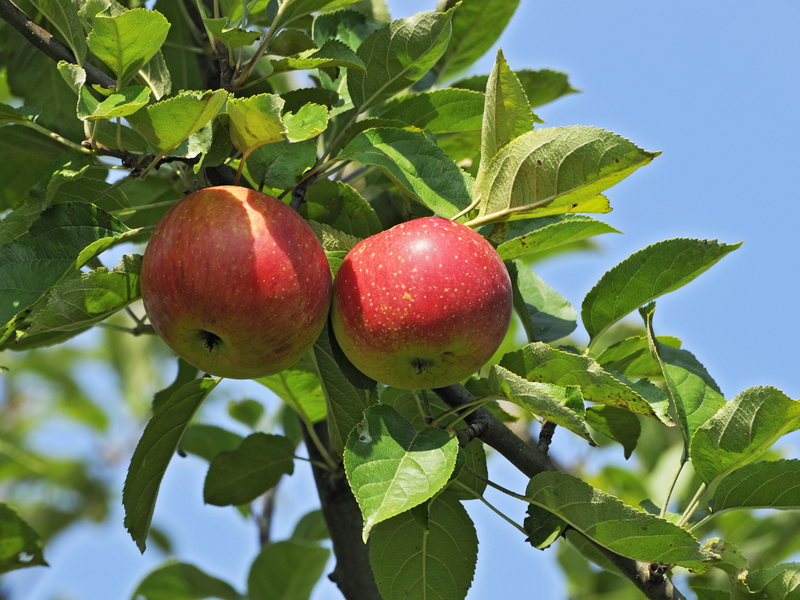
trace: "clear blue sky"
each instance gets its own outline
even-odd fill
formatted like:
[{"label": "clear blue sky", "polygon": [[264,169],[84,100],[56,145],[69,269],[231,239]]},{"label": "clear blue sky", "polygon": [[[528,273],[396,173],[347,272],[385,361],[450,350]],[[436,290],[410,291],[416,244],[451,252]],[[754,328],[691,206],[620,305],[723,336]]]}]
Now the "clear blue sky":
[{"label": "clear blue sky", "polygon": [[[607,269],[648,244],[674,237],[706,238],[744,245],[688,286],[658,301],[655,326],[658,334],[675,335],[706,367],[728,398],[753,385],[775,385],[793,398],[800,398],[800,377],[795,350],[800,334],[797,230],[800,214],[795,178],[800,164],[800,112],[797,108],[800,83],[800,9],[795,2],[689,1],[656,2],[565,0],[557,2],[523,1],[500,43],[511,68],[550,68],[568,72],[573,86],[583,90],[536,111],[549,125],[592,125],[617,132],[648,150],[664,152],[651,164],[607,192],[615,211],[598,217],[625,233],[601,238],[602,251],[593,256],[577,255],[536,266],[540,276],[580,309],[582,298]],[[142,558],[123,529],[121,507],[104,526],[76,526],[46,549],[52,568],[21,571],[9,577],[13,600],[47,600],[58,597],[94,600],[130,597],[136,582],[164,558],[152,549]],[[232,510],[202,506],[203,462],[190,458],[172,461],[162,487],[153,522],[173,535],[179,559],[194,563],[244,589],[247,567],[257,551],[255,531]],[[468,598],[532,597],[532,584],[542,599],[564,598],[561,580],[552,563],[553,553],[534,551],[506,524],[470,502],[481,545],[475,582]],[[280,489],[275,536],[287,536],[296,518],[315,504],[308,470],[299,464],[295,475]],[[267,398],[260,386],[225,382],[211,411],[222,416],[226,396]],[[490,463],[491,477],[514,489],[523,490],[526,482],[500,459]],[[433,8],[435,1],[393,0],[388,2],[394,18]],[[491,499],[509,513],[523,517],[525,507],[495,496]],[[314,600],[341,598],[327,581],[315,590]],[[555,451],[568,463],[573,440],[562,435]],[[472,71],[489,73],[496,47]],[[124,471],[115,478],[121,491]]]}]

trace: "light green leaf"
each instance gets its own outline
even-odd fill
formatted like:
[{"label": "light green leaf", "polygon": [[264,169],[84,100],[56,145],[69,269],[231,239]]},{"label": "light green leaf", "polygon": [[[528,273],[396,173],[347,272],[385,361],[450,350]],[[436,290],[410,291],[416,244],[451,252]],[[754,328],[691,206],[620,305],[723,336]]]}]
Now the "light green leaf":
[{"label": "light green leaf", "polygon": [[560,386],[575,385],[579,387],[585,400],[600,404],[614,406],[651,417],[657,416],[652,406],[639,394],[603,369],[591,358],[573,354],[553,348],[544,343],[532,343],[517,351],[505,355],[499,365],[530,381],[550,383]]},{"label": "light green leaf", "polygon": [[453,9],[443,13],[432,11],[419,13],[411,17],[395,20],[368,36],[360,46],[357,53],[366,66],[366,74],[349,70],[347,84],[353,104],[362,112],[379,101],[407,88],[429,71],[444,52],[450,38]]},{"label": "light green leaf", "polygon": [[328,111],[326,107],[318,104],[306,104],[295,113],[285,113],[283,116],[283,121],[286,127],[286,137],[291,142],[296,142],[315,137],[325,130],[328,124]]},{"label": "light green leaf", "polygon": [[593,446],[597,446],[586,426],[583,402],[580,390],[577,386],[560,387],[552,384],[532,382],[517,375],[499,365],[493,365],[490,370],[489,381],[493,393],[518,405],[536,415],[565,428],[588,441]]},{"label": "light green leaf", "polygon": [[143,67],[158,51],[166,39],[170,26],[165,17],[158,12],[144,9],[132,9],[112,17],[100,15],[95,18],[93,31],[88,38],[88,47],[97,57],[110,67],[117,77],[120,86]]},{"label": "light green leaf", "polygon": [[443,89],[434,91],[402,96],[385,104],[386,108],[381,107],[379,114],[382,119],[401,121],[407,125],[430,131],[435,134],[454,133],[465,131],[479,131],[482,127],[485,99],[484,95],[468,90]]},{"label": "light green leaf", "polygon": [[286,437],[258,432],[247,436],[236,450],[219,452],[212,460],[204,483],[203,496],[206,503],[218,506],[247,504],[276,485],[283,475],[292,475],[294,468],[294,444]]},{"label": "light green leaf", "polygon": [[[535,71],[527,69],[514,71],[525,91],[530,107],[535,108],[553,101],[564,95],[579,92],[569,84],[567,74],[546,69]],[[475,90],[473,91],[485,92],[488,80],[488,75],[479,75],[460,80],[452,84],[452,88]]]},{"label": "light green leaf", "polygon": [[382,231],[382,227],[376,212],[368,202],[353,188],[346,183],[324,179],[309,188],[305,203],[301,205],[299,212],[305,219],[327,224],[338,230],[358,238],[366,238]]},{"label": "light green leaf", "polygon": [[505,262],[512,284],[514,308],[522,323],[529,341],[552,342],[566,337],[577,328],[577,314],[570,302],[553,290],[529,267],[519,260]]},{"label": "light green leaf", "polygon": [[[596,357],[596,361],[607,370],[614,371],[633,379],[645,377],[662,379],[663,375],[660,364],[651,356],[648,337],[634,336],[620,341],[605,349]],[[670,336],[657,336],[656,340],[660,346],[667,346],[675,350],[680,349],[682,342],[678,338]]]},{"label": "light green leaf", "polygon": [[258,147],[247,157],[247,168],[251,178],[259,186],[263,185],[277,189],[288,189],[298,184],[301,180],[304,173],[315,164],[317,153],[315,141],[309,139],[295,144],[285,140],[274,143],[266,144]]},{"label": "light green leaf", "polygon": [[376,128],[359,133],[343,150],[338,158],[355,160],[364,164],[376,166],[398,185],[403,192],[426,206],[438,215],[448,218],[456,215],[469,205],[472,182],[471,177],[459,169],[443,151],[425,137],[402,129]]},{"label": "light green leaf", "polygon": [[186,431],[179,447],[179,453],[188,453],[202,458],[210,463],[218,453],[225,451],[232,451],[239,447],[244,438],[240,435],[217,426],[205,424],[191,424]]},{"label": "light green leaf", "polygon": [[[728,576],[730,587],[735,595],[736,600],[742,600],[753,597],[745,583],[749,568],[748,563],[741,550],[738,546],[714,537],[706,540],[704,544],[704,548],[720,557],[720,561],[708,565],[720,570]],[[692,570],[699,575],[704,569]]]},{"label": "light green leaf", "polygon": [[766,461],[752,463],[739,468],[722,477],[715,489],[711,506],[715,515],[732,509],[761,509],[765,508],[785,510],[795,510],[800,508],[800,460],[788,460]]},{"label": "light green leaf", "polygon": [[443,430],[431,428],[419,432],[392,407],[384,405],[377,405],[364,410],[364,421],[350,433],[344,455],[345,470],[351,487],[364,517],[363,539],[366,543],[373,526],[424,502],[430,498],[447,483],[454,469],[458,450],[458,440]]},{"label": "light green leaf", "polygon": [[560,246],[605,233],[620,233],[617,229],[584,215],[558,215],[554,216],[538,218],[527,221],[517,221],[509,223],[509,232],[506,240],[497,247],[498,253],[504,261],[548,250]]},{"label": "light green leaf", "polygon": [[137,111],[149,102],[150,94],[150,89],[143,86],[130,86],[111,94],[96,107],[90,114],[85,117],[89,120],[104,119],[109,119],[121,117],[126,117]]},{"label": "light green leaf", "polygon": [[629,459],[637,444],[641,431],[641,426],[639,420],[634,413],[617,407],[605,405],[594,405],[586,408],[585,419],[587,424],[600,433],[618,442],[623,446],[625,459]]},{"label": "light green leaf", "polygon": [[26,522],[6,503],[0,501],[0,574],[18,569],[42,565],[47,566],[43,556],[42,540],[39,534]]},{"label": "light green leaf", "polygon": [[202,92],[184,92],[170,98],[147,106],[126,118],[153,147],[162,152],[167,152],[175,149],[185,140],[210,123],[224,105],[229,95],[223,90]]},{"label": "light green leaf", "polygon": [[639,561],[687,564],[717,560],[715,556],[701,547],[697,540],[687,531],[663,519],[639,511],[606,494],[575,477],[561,472],[543,472],[532,478],[525,493],[530,503],[555,515],[572,527],[600,545],[616,553]]},{"label": "light green leaf", "polygon": [[125,508],[125,517],[124,524],[142,553],[145,551],[147,537],[161,480],[192,418],[202,402],[222,379],[202,378],[190,382],[181,387],[176,393],[155,412],[146,427],[133,454],[123,490],[123,504]]},{"label": "light green leaf", "polygon": [[299,18],[319,11],[328,10],[356,2],[358,0],[285,0],[280,7],[273,26],[277,27],[278,23],[282,28],[294,20]]},{"label": "light green leaf", "polygon": [[[524,91],[514,72],[508,67],[501,49],[498,49],[496,60],[487,83],[481,137],[481,153],[479,175],[487,170],[492,159],[513,140],[533,130],[534,117]],[[490,200],[488,196],[483,198],[481,206],[486,206]],[[482,208],[481,215],[487,214]]]},{"label": "light green leaf", "polygon": [[148,574],[138,585],[132,596],[132,600],[203,600],[207,598],[217,598],[223,600],[241,600],[242,596],[228,583],[209,575],[195,566],[187,563],[169,561]]},{"label": "light green leaf", "polygon": [[331,551],[314,543],[297,540],[284,540],[265,545],[253,562],[248,575],[248,600],[308,600],[315,585],[323,573]]},{"label": "light green leaf", "polygon": [[478,540],[474,525],[461,503],[449,494],[443,494],[421,508],[427,515],[427,529],[421,528],[411,512],[407,511],[375,526],[370,543],[370,561],[378,588],[384,600],[405,600],[409,598],[421,599],[462,600],[471,586],[477,559]]},{"label": "light green leaf", "polygon": [[231,140],[238,150],[246,155],[255,148],[262,145],[284,140],[286,127],[281,119],[281,110],[284,103],[283,99],[272,94],[260,94],[242,99],[233,98],[228,99],[226,112],[230,118],[230,126]]},{"label": "light green leaf", "polygon": [[270,61],[274,73],[296,70],[325,69],[342,67],[353,71],[364,72],[365,67],[363,62],[356,53],[343,43],[336,40],[329,40],[318,50],[308,50],[297,55]]},{"label": "light green leaf", "polygon": [[311,423],[319,421],[325,418],[326,412],[325,396],[322,390],[316,369],[312,363],[306,359],[303,359],[291,367],[275,375],[254,380],[271,390],[280,398]]},{"label": "light green leaf", "polygon": [[709,483],[756,459],[780,437],[800,428],[800,401],[791,400],[782,392],[772,387],[750,387],[732,399],[710,419],[697,429],[691,441],[690,454],[694,470],[704,482]]},{"label": "light green leaf", "polygon": [[39,302],[46,298],[45,293],[126,234],[128,229],[113,217],[89,204],[58,204],[43,212],[25,235],[0,247],[0,321],[4,326],[0,333],[0,341],[5,340]]},{"label": "light green leaf", "polygon": [[87,49],[86,35],[78,11],[78,4],[72,0],[30,0],[58,30],[64,38],[75,56],[75,62],[79,65],[83,65],[86,59]]},{"label": "light green leaf", "polygon": [[203,22],[209,32],[231,50],[244,46],[248,46],[254,43],[263,34],[258,31],[247,31],[239,27],[231,27],[230,21],[226,18],[203,18]]},{"label": "light green leaf", "polygon": [[639,310],[646,323],[650,352],[658,362],[677,413],[684,441],[684,456],[689,456],[689,445],[696,430],[717,413],[725,405],[725,400],[717,385],[700,362],[688,351],[659,344],[653,331],[652,321],[656,303],[652,303]]},{"label": "light green leaf", "polygon": [[311,356],[317,371],[327,405],[328,427],[333,452],[338,455],[342,454],[350,432],[362,421],[365,409],[377,401],[376,383],[372,383],[360,388],[341,368],[333,346],[335,343],[326,324],[311,351]]},{"label": "light green leaf", "polygon": [[[465,70],[485,54],[497,41],[509,22],[519,4],[519,0],[462,0],[453,18],[452,25],[453,30],[451,39],[446,51],[434,68],[440,80],[447,79]],[[446,3],[447,8],[456,5],[456,1],[451,0]]]},{"label": "light green leaf", "polygon": [[126,255],[121,260],[119,265],[113,269],[101,268],[82,274],[77,278],[67,280],[52,289],[44,307],[35,314],[31,326],[25,335],[33,335],[53,330],[68,331],[88,327],[104,319],[140,298],[140,274],[142,257],[138,255]]},{"label": "light green leaf", "polygon": [[672,239],[656,243],[632,255],[604,274],[584,299],[581,313],[582,321],[591,339],[590,344],[612,325],[635,310],[662,295],[680,288],[707,270],[726,255],[739,247],[741,243],[730,245],[706,240]]},{"label": "light green leaf", "polygon": [[658,154],[642,150],[627,140],[611,132],[590,127],[572,126],[566,127],[538,129],[521,135],[502,148],[478,175],[473,196],[481,198],[479,215],[469,225],[501,220],[512,220],[575,212],[609,212],[608,201],[600,193],[623,179],[640,167],[650,163]]},{"label": "light green leaf", "polygon": [[359,242],[358,238],[343,232],[326,224],[313,221],[309,221],[309,224],[322,245],[329,259],[332,253],[341,252],[341,251],[348,252]]}]

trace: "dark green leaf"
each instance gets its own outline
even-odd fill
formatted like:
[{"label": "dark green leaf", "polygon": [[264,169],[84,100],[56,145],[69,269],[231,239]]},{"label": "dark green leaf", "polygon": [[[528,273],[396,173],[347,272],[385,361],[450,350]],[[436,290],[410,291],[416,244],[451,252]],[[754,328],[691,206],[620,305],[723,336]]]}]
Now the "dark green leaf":
[{"label": "dark green leaf", "polygon": [[297,185],[300,181],[304,172],[313,166],[317,157],[316,146],[314,140],[306,140],[302,142],[292,143],[284,141],[262,145],[254,150],[247,159],[247,166],[250,176],[258,186],[266,186],[278,189],[288,189]]},{"label": "dark green leaf", "polygon": [[311,103],[326,106],[330,111],[337,102],[339,98],[338,94],[334,91],[321,88],[302,88],[283,93],[280,97],[284,99],[283,112],[296,112],[305,105]]},{"label": "dark green leaf", "polygon": [[255,380],[271,390],[309,422],[313,423],[325,418],[326,414],[325,399],[315,367],[310,361],[303,359],[291,367],[275,375]]},{"label": "dark green leaf", "polygon": [[246,399],[239,401],[230,401],[228,405],[228,413],[231,417],[255,430],[265,413],[265,409],[263,404],[258,401],[250,399]]},{"label": "dark green leaf", "polygon": [[181,358],[177,358],[178,371],[175,380],[166,388],[156,393],[153,399],[151,409],[154,413],[158,411],[161,406],[171,398],[173,394],[179,390],[184,385],[197,378],[199,370]]},{"label": "dark green leaf", "polygon": [[680,288],[707,270],[727,254],[738,248],[741,244],[728,245],[714,241],[685,239],[672,239],[656,243],[632,255],[607,272],[584,298],[581,315],[585,327],[593,342],[612,325],[633,311],[662,295]]},{"label": "dark green leaf", "polygon": [[302,516],[296,525],[290,539],[297,541],[315,542],[329,539],[330,535],[321,509],[316,509]]},{"label": "dark green leaf", "polygon": [[327,224],[343,232],[359,238],[365,238],[378,233],[382,230],[380,221],[375,211],[367,201],[352,187],[340,181],[333,181],[325,179],[309,188],[305,202],[300,208],[300,213],[304,218]]},{"label": "dark green leaf", "polygon": [[778,460],[752,463],[739,468],[724,476],[719,482],[714,492],[712,507],[714,514],[729,510],[745,508],[756,509],[768,508],[786,510],[795,510],[800,508],[800,460]]},{"label": "dark green leaf", "polygon": [[[62,156],[64,150],[62,145],[28,128],[19,126],[7,126],[2,128],[2,135],[0,135],[0,180],[4,183],[0,187],[0,210],[17,207],[23,202],[32,186],[51,171],[54,162]],[[74,115],[74,101],[69,111]]]},{"label": "dark green leaf", "polygon": [[179,451],[199,456],[210,463],[221,451],[232,451],[239,447],[244,438],[240,435],[217,426],[205,424],[192,424],[188,428],[181,442]]},{"label": "dark green leaf", "polygon": [[239,27],[231,27],[230,21],[226,18],[203,18],[203,22],[210,33],[231,50],[244,46],[248,46],[254,43],[263,34],[258,31],[247,31]]},{"label": "dark green leaf", "polygon": [[323,10],[328,10],[345,5],[352,4],[358,0],[286,0],[282,5],[275,20],[274,26],[280,25],[284,27],[289,23],[304,16]]},{"label": "dark green leaf", "polygon": [[42,565],[47,566],[43,556],[42,545],[42,540],[39,534],[32,528],[6,503],[0,501],[0,574],[22,568]]},{"label": "dark green leaf", "polygon": [[257,432],[248,436],[236,450],[219,452],[211,462],[204,486],[203,495],[206,503],[218,506],[247,504],[276,485],[283,475],[292,475],[294,468],[294,444],[286,437]]},{"label": "dark green leaf", "polygon": [[314,41],[320,46],[330,39],[336,39],[344,43],[355,52],[366,37],[375,30],[375,26],[369,24],[364,14],[351,10],[340,10],[319,15],[314,19],[313,32]]},{"label": "dark green leaf", "polygon": [[364,410],[364,419],[349,435],[344,455],[345,471],[364,518],[363,538],[365,543],[373,526],[428,500],[447,483],[455,466],[458,449],[457,439],[444,430],[429,428],[419,432],[391,406],[377,405]]},{"label": "dark green leaf", "polygon": [[217,578],[213,577],[191,564],[170,561],[150,572],[138,585],[132,596],[132,600],[202,600],[208,598],[218,598],[222,600],[241,600],[242,596],[228,583]]},{"label": "dark green leaf", "polygon": [[613,406],[595,405],[587,408],[585,416],[586,423],[600,433],[618,442],[623,446],[625,458],[629,459],[637,444],[641,431],[641,424],[634,413]]},{"label": "dark green leaf", "polygon": [[[522,69],[515,72],[524,89],[531,107],[535,108],[548,103],[566,94],[579,92],[568,83],[568,76],[564,73],[545,69],[537,71]],[[452,88],[467,89],[481,92],[485,92],[488,79],[488,75],[479,75],[460,80],[452,84]]]},{"label": "dark green leaf", "polygon": [[509,224],[509,231],[506,241],[500,244],[497,248],[498,253],[504,261],[548,250],[560,246],[605,233],[620,233],[617,229],[584,215],[558,215],[556,216],[539,218],[528,221],[514,221]]},{"label": "dark green leaf", "polygon": [[277,73],[294,70],[321,69],[328,69],[341,67],[346,68],[353,72],[364,72],[365,68],[363,60],[345,44],[336,40],[329,40],[318,50],[309,50],[293,56],[271,61],[273,71]]},{"label": "dark green leaf", "polygon": [[355,160],[364,164],[376,166],[407,194],[439,215],[447,218],[455,216],[470,204],[472,182],[471,177],[459,169],[445,153],[424,136],[400,129],[378,128],[359,133],[343,150],[339,158]]},{"label": "dark green leaf", "polygon": [[123,504],[126,512],[124,524],[142,553],[145,549],[147,536],[151,521],[160,484],[167,467],[192,418],[202,402],[217,385],[221,379],[203,378],[188,382],[172,395],[153,415],[146,427],[133,454],[123,490]]},{"label": "dark green leaf", "polygon": [[157,0],[154,8],[163,14],[171,25],[165,43],[161,48],[161,53],[170,73],[172,86],[178,90],[202,89],[203,85],[198,59],[198,54],[194,51],[197,43],[193,30],[182,11],[181,5],[173,0]]},{"label": "dark green leaf", "polygon": [[248,577],[248,590],[247,599],[252,600],[308,600],[314,587],[322,574],[331,551],[309,542],[290,540],[283,540],[265,545],[253,562]]},{"label": "dark green leaf", "polygon": [[379,114],[382,119],[401,121],[407,125],[430,131],[435,134],[469,131],[479,131],[482,127],[485,99],[485,95],[467,90],[442,89],[434,91],[403,96],[386,104],[386,108],[381,108]]},{"label": "dark green leaf", "polygon": [[753,571],[749,573],[746,579],[746,584],[750,590],[765,593],[768,600],[796,600],[798,596],[798,588],[800,588],[800,563],[792,562],[779,564],[773,567]]},{"label": "dark green leaf", "polygon": [[359,47],[357,53],[366,66],[366,73],[348,71],[347,85],[354,105],[362,112],[379,101],[407,88],[428,72],[445,51],[450,37],[453,9],[443,13],[432,11],[419,13],[411,17],[395,20],[369,35]]},{"label": "dark green leaf", "polygon": [[30,0],[58,30],[67,42],[75,57],[77,64],[82,65],[86,58],[87,50],[86,35],[78,13],[78,4],[70,0]]},{"label": "dark green leaf", "polygon": [[281,56],[289,56],[310,50],[315,50],[319,47],[310,36],[305,32],[299,29],[293,29],[284,29],[273,38],[269,45],[268,53]]},{"label": "dark green leaf", "polygon": [[374,529],[370,544],[370,561],[378,588],[384,600],[426,599],[459,600],[464,598],[471,585],[477,560],[478,540],[474,526],[464,507],[449,494],[443,494],[420,508],[426,512],[427,527],[422,529],[410,510],[378,524]]}]

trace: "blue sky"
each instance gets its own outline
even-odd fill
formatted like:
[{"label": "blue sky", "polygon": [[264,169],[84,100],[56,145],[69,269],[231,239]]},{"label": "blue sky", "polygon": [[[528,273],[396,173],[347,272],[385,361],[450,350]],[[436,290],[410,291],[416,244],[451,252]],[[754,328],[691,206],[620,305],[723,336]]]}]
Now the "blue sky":
[{"label": "blue sky", "polygon": [[[637,250],[658,241],[678,237],[706,238],[744,245],[689,285],[659,300],[655,326],[658,334],[677,336],[706,367],[728,398],[753,385],[775,385],[793,398],[800,398],[800,378],[795,349],[800,334],[797,230],[800,214],[795,178],[800,164],[798,99],[800,76],[800,9],[794,2],[688,1],[656,2],[564,0],[557,2],[523,1],[499,43],[511,68],[549,68],[568,72],[572,85],[583,91],[536,110],[549,126],[590,125],[612,130],[650,151],[663,151],[659,158],[607,192],[615,211],[598,217],[625,233],[602,236],[600,253],[573,255],[537,265],[537,274],[579,308],[583,297],[604,272]],[[53,568],[24,570],[9,577],[13,600],[48,600],[57,596],[87,600],[130,597],[136,582],[164,558],[152,549],[142,558],[124,531],[120,506],[106,525],[74,527],[46,550]],[[180,559],[190,561],[244,589],[247,567],[257,551],[255,531],[232,510],[202,506],[203,462],[189,458],[173,461],[165,478],[153,522],[172,533]],[[481,543],[475,583],[468,597],[473,600],[497,595],[531,597],[532,580],[543,598],[563,598],[561,578],[553,567],[554,554],[532,550],[508,524],[470,503]],[[295,475],[281,486],[275,536],[288,536],[297,517],[315,505],[308,470],[299,464]],[[267,397],[262,387],[225,382],[211,411],[223,418],[225,397]],[[521,491],[527,482],[499,459],[489,464],[492,478]],[[433,8],[435,1],[395,0],[388,3],[394,18]],[[525,509],[514,501],[491,496],[501,509],[522,518]],[[327,581],[315,590],[314,600],[341,598]],[[473,68],[473,73],[489,73],[496,47]],[[574,440],[561,435],[555,451],[568,458]],[[788,450],[798,455],[796,442]],[[120,490],[124,472],[116,479]]]}]

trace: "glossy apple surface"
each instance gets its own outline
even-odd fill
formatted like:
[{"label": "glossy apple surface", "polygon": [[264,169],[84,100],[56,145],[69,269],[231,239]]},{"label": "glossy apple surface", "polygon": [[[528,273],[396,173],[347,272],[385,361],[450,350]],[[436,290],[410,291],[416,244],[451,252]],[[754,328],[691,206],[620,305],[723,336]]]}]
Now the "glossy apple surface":
[{"label": "glossy apple surface", "polygon": [[362,241],[348,253],[336,276],[331,309],[332,326],[336,339],[347,357],[363,373],[382,383],[404,389],[427,389],[447,386],[466,378],[483,366],[499,347],[508,329],[512,308],[512,287],[507,271],[498,254],[484,238],[466,226],[436,216],[409,221]]},{"label": "glossy apple surface", "polygon": [[175,353],[203,371],[218,376],[241,379],[262,377],[276,373],[292,365],[313,345],[326,320],[331,294],[331,273],[323,248],[307,223],[289,207],[273,197],[241,187],[223,186],[204,189],[188,195],[167,212],[155,229],[144,254],[141,279],[143,303],[154,329]]}]

